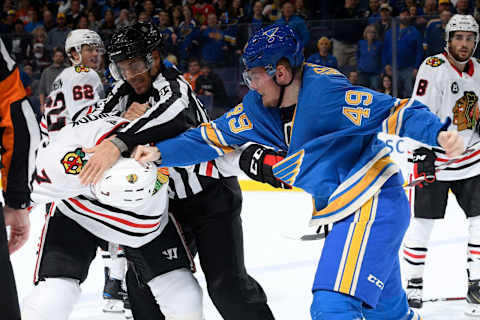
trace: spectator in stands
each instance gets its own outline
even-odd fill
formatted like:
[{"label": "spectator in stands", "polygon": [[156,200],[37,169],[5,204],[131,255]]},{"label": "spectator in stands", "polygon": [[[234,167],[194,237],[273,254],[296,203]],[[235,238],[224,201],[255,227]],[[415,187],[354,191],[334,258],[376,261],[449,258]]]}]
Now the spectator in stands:
[{"label": "spectator in stands", "polygon": [[173,54],[169,53],[171,54],[168,54],[166,58],[165,57],[166,62],[170,64],[170,66],[174,66],[177,67],[178,65],[178,61],[177,57]]},{"label": "spectator in stands", "polygon": [[78,20],[78,22],[76,26],[75,24],[75,29],[88,29],[89,24],[88,23],[88,19],[85,15],[81,15]]},{"label": "spectator in stands", "polygon": [[464,14],[462,15],[472,14],[473,12],[470,7],[469,5],[469,1],[467,0],[457,0],[455,7],[456,10],[458,14]]},{"label": "spectator in stands", "polygon": [[37,27],[32,33],[33,38],[32,39],[32,45],[36,43],[41,43],[44,45],[48,44],[47,43],[47,34],[46,30],[44,26],[39,26],[41,27]]},{"label": "spectator in stands", "polygon": [[208,17],[212,14],[216,14],[214,7],[210,4],[208,3],[204,0],[198,0],[193,6],[192,8],[193,14],[194,19],[200,24],[198,25],[207,25],[208,23]]},{"label": "spectator in stands", "polygon": [[31,7],[32,8],[31,4],[29,0],[22,0],[19,2],[17,2],[17,7],[16,18],[19,19],[25,24],[28,22],[28,11]]},{"label": "spectator in stands", "polygon": [[369,3],[369,8],[367,12],[366,11],[366,15],[368,18],[368,24],[374,24],[379,21],[380,21],[380,4],[379,0],[370,0]]},{"label": "spectator in stands", "polygon": [[165,50],[170,53],[176,53],[176,46],[177,36],[174,31],[174,30],[171,26],[170,19],[168,13],[163,10],[159,12],[158,17],[159,22],[158,27],[159,30],[162,35],[163,39],[163,43],[165,47]]},{"label": "spectator in stands", "polygon": [[65,61],[64,50],[59,48],[55,48],[53,52],[53,61],[52,65],[47,68],[42,72],[39,85],[39,91],[40,109],[43,114],[45,105],[45,99],[50,92],[51,86],[56,77],[62,72],[65,67]]},{"label": "spectator in stands", "polygon": [[426,52],[426,56],[432,56],[437,54],[443,52],[445,45],[445,27],[452,15],[452,13],[448,10],[444,10],[440,15],[440,19],[431,20],[427,26],[425,34],[424,48]]},{"label": "spectator in stands", "polygon": [[25,64],[31,55],[32,47],[31,45],[32,41],[32,36],[24,31],[24,24],[22,20],[16,19],[14,26],[14,32],[6,35],[5,38],[5,45],[7,50],[11,55],[16,62],[21,65]]},{"label": "spectator in stands", "polygon": [[127,9],[122,9],[120,12],[119,16],[115,19],[115,25],[117,30],[131,25],[132,23],[129,19],[129,13]]},{"label": "spectator in stands", "polygon": [[296,9],[295,14],[305,20],[309,19],[311,15],[310,10],[306,8],[304,4],[304,0],[296,0],[295,3],[295,7]]},{"label": "spectator in stands", "polygon": [[116,29],[115,23],[114,14],[113,10],[109,9],[105,11],[105,15],[103,21],[100,25],[99,29],[99,33],[103,40],[105,47],[107,47],[109,43],[111,37],[115,31]]},{"label": "spectator in stands", "polygon": [[66,15],[61,12],[57,14],[57,26],[52,29],[48,32],[47,44],[47,48],[50,52],[56,47],[64,47],[67,35],[72,30],[66,26]]},{"label": "spectator in stands", "polygon": [[174,30],[177,30],[183,20],[182,7],[177,5],[177,6],[172,7],[170,11],[170,17],[171,25]]},{"label": "spectator in stands", "polygon": [[378,90],[380,86],[380,75],[382,67],[382,55],[383,43],[377,39],[376,31],[374,25],[370,25],[365,28],[363,35],[363,39],[359,41],[358,59],[358,80],[360,85]]},{"label": "spectator in stands", "polygon": [[42,23],[45,28],[46,32],[48,32],[53,29],[56,25],[56,22],[51,11],[47,9],[43,11],[43,19]]},{"label": "spectator in stands", "polygon": [[50,65],[52,61],[51,56],[47,50],[44,44],[40,42],[33,44],[33,56],[31,62],[33,69],[34,74],[39,77],[45,68],[46,68]]},{"label": "spectator in stands", "polygon": [[358,47],[357,44],[362,37],[363,32],[365,25],[365,21],[362,19],[364,15],[359,8],[359,2],[355,0],[345,0],[345,4],[335,13],[334,18],[335,18],[333,32],[333,55],[337,58],[338,62],[339,68],[350,67],[356,67],[357,63],[356,59]]},{"label": "spectator in stands", "polygon": [[380,90],[379,91],[386,94],[391,95],[392,95],[392,79],[389,75],[385,74],[382,77],[382,86]]},{"label": "spectator in stands", "polygon": [[224,40],[224,33],[221,29],[216,16],[214,13],[208,14],[207,26],[202,26],[201,33],[200,32],[202,46],[201,50],[203,63],[213,67],[220,67],[224,65],[225,57],[225,52],[228,48],[226,43]]},{"label": "spectator in stands", "polygon": [[226,13],[228,9],[228,5],[227,0],[218,0],[213,5],[215,10],[215,14],[216,12],[217,16],[221,16],[225,13]]},{"label": "spectator in stands", "polygon": [[300,37],[305,47],[307,47],[309,43],[310,35],[309,31],[306,24],[305,20],[294,14],[295,10],[294,6],[291,2],[285,1],[282,6],[282,17],[275,22],[281,24],[286,24],[294,28],[297,33]]},{"label": "spectator in stands", "polygon": [[69,27],[73,29],[78,23],[80,18],[83,13],[80,0],[71,0],[71,4],[70,8],[67,12],[66,14],[67,24]]},{"label": "spectator in stands", "polygon": [[1,34],[5,34],[12,33],[14,30],[14,26],[16,18],[16,11],[12,9],[11,9],[7,11],[7,15],[5,19],[1,24],[0,22],[0,32]]},{"label": "spectator in stands", "polygon": [[[423,13],[424,14],[416,16],[414,26],[422,33],[426,32],[425,31],[427,26],[432,19],[437,19],[438,12],[437,11],[437,0],[426,0],[423,9]],[[412,10],[413,12],[412,7],[410,13],[413,17]]]},{"label": "spectator in stands", "polygon": [[92,11],[89,11],[88,14],[88,27],[89,29],[94,31],[98,33],[100,25],[100,24],[95,15]]},{"label": "spectator in stands", "polygon": [[280,0],[274,0],[270,3],[265,5],[263,12],[263,15],[271,22],[275,22],[279,19],[280,19],[282,15],[281,10],[282,1]]},{"label": "spectator in stands", "polygon": [[201,68],[199,60],[196,58],[191,58],[188,63],[188,72],[183,74],[184,77],[190,85],[195,92],[196,86],[196,82],[197,78],[201,75]]},{"label": "spectator in stands", "polygon": [[212,119],[219,116],[231,107],[227,102],[227,97],[226,92],[223,81],[219,76],[214,73],[208,65],[203,65],[201,69],[201,74],[196,81],[195,92],[200,95],[213,96],[213,104],[211,112]]},{"label": "spectator in stands", "polygon": [[391,20],[392,8],[389,4],[385,3],[384,3],[380,5],[380,20],[375,23],[374,25],[377,33],[377,38],[382,41],[383,41],[386,31],[391,28]]},{"label": "spectator in stands", "polygon": [[429,18],[431,18],[438,15],[437,6],[437,0],[425,0],[423,11],[424,15],[428,17]]},{"label": "spectator in stands", "polygon": [[34,8],[30,8],[28,11],[28,22],[25,26],[24,28],[25,32],[30,33],[36,28],[43,25],[38,19],[38,13]]},{"label": "spectator in stands", "polygon": [[336,68],[338,67],[337,59],[330,53],[331,47],[331,41],[326,37],[321,37],[317,42],[317,46],[318,52],[313,54],[305,61],[316,64],[329,67]]},{"label": "spectator in stands", "polygon": [[151,22],[152,18],[146,13],[148,12],[143,11],[139,13],[137,21],[140,22],[145,22],[143,23]]},{"label": "spectator in stands", "polygon": [[[101,16],[101,10],[100,6],[97,2],[96,0],[87,0],[85,6],[83,10],[83,12],[87,14],[92,13],[96,18]],[[133,1],[137,2],[135,0]]]},{"label": "spectator in stands", "polygon": [[411,26],[409,21],[410,17],[409,11],[405,8],[400,12],[399,19],[399,24],[396,31],[397,36],[396,43],[397,51],[393,53],[392,52],[392,28],[387,31],[385,36],[382,63],[383,66],[392,65],[392,54],[397,54],[397,58],[398,78],[401,89],[399,92],[399,96],[404,97],[410,96],[413,88],[413,83],[416,76],[416,73],[423,59],[423,40],[421,35],[415,27]]},{"label": "spectator in stands", "polygon": [[438,12],[439,14],[445,10],[450,10],[452,13],[454,9],[451,4],[449,0],[438,0]]},{"label": "spectator in stands", "polygon": [[354,70],[348,73],[348,80],[349,80],[351,84],[356,85],[360,84],[358,82],[358,72]]},{"label": "spectator in stands", "polygon": [[198,47],[198,41],[195,40],[199,33],[196,22],[193,18],[192,14],[191,7],[187,5],[182,7],[182,11],[184,19],[180,24],[177,30],[176,29],[178,50],[180,61],[180,66],[182,70],[186,70],[185,69],[188,59],[192,56],[192,52],[195,52]]},{"label": "spectator in stands", "polygon": [[263,14],[263,5],[262,1],[258,0],[253,3],[252,15],[241,18],[237,39],[238,45],[238,49],[237,54],[241,54],[244,47],[249,38],[260,29],[267,25],[269,23],[267,18]]}]

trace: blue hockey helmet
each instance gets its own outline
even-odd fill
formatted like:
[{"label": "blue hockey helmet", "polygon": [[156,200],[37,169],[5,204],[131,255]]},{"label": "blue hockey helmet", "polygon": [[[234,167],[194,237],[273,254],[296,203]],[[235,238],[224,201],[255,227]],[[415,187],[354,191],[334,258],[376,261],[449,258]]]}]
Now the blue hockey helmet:
[{"label": "blue hockey helmet", "polygon": [[257,31],[249,40],[242,56],[243,62],[247,70],[257,67],[262,66],[267,69],[275,69],[277,64],[280,59],[285,58],[288,60],[292,68],[296,68],[301,66],[304,60],[303,49],[303,43],[293,28],[287,25],[282,25],[274,24]]}]

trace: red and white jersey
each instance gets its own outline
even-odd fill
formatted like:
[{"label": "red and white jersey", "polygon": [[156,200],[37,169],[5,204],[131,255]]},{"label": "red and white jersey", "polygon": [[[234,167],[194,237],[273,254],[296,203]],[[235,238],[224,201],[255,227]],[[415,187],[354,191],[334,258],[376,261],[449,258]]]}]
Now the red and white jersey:
[{"label": "red and white jersey", "polygon": [[160,234],[168,221],[168,170],[160,167],[157,176],[156,192],[149,202],[134,208],[112,207],[101,203],[97,200],[90,187],[81,184],[78,175],[90,156],[82,151],[82,146],[91,147],[99,143],[113,132],[128,124],[128,120],[106,114],[91,114],[65,125],[54,140],[44,139],[37,152],[36,167],[31,183],[32,188],[31,199],[37,204],[53,202],[57,210],[70,218],[95,235],[107,241],[133,247],[139,247],[150,241]]},{"label": "red and white jersey", "polygon": [[87,114],[92,113],[100,99],[104,98],[104,92],[103,85],[99,76],[96,71],[85,66],[72,66],[62,71],[53,82],[49,96],[45,99],[45,111],[40,124],[41,127],[42,137],[48,136],[50,138],[57,135],[58,131],[71,121],[78,119]]},{"label": "red and white jersey", "polygon": [[[471,59],[467,62],[464,72],[460,72],[455,66],[448,61],[446,54],[442,53],[425,59],[418,71],[412,97],[422,102],[444,122],[449,117],[452,121],[448,129],[458,131],[467,146],[471,145],[480,141],[480,136],[475,130],[475,115],[478,110],[478,101],[480,94],[480,64],[477,59]],[[470,154],[447,168],[437,172],[437,180],[446,181],[460,180],[480,174],[480,151]],[[436,166],[449,160],[441,148],[433,148],[437,156]]]}]

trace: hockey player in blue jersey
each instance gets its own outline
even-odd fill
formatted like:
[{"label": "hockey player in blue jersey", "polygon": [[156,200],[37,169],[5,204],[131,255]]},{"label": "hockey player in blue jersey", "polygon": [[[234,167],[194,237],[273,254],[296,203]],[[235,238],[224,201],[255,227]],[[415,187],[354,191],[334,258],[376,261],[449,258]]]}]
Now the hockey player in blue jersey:
[{"label": "hockey player in blue jersey", "polygon": [[[420,319],[409,307],[401,283],[398,251],[410,218],[409,206],[402,186],[403,182],[399,169],[389,157],[389,148],[376,136],[380,132],[409,137],[429,145],[444,147],[447,155],[452,157],[461,154],[464,149],[463,140],[454,132],[444,131],[448,124],[444,124],[423,105],[410,99],[400,100],[362,87],[354,86],[341,74],[334,69],[303,62],[302,45],[290,27],[274,25],[257,32],[248,42],[243,57],[246,68],[244,78],[251,89],[240,104],[219,119],[190,130],[175,138],[158,143],[155,147],[139,146],[135,154],[138,161],[159,160],[166,166],[189,165],[221,156],[250,141],[288,152],[285,158],[272,166],[275,177],[289,184],[302,188],[313,196],[314,206],[311,225],[334,224],[326,239],[313,284],[312,319],[350,320],[355,319]],[[270,164],[260,162],[263,158],[260,150],[256,162],[252,161],[250,171],[252,175],[268,174],[264,170]]]}]

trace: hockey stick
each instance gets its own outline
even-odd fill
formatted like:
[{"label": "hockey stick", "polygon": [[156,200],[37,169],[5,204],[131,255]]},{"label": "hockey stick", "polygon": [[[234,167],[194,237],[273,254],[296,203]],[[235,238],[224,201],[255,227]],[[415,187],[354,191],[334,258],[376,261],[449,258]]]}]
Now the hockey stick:
[{"label": "hockey stick", "polygon": [[329,230],[328,230],[321,232],[323,226],[324,229],[329,228],[322,225],[320,226],[319,226],[315,233],[300,235],[302,236],[290,235],[284,235],[285,238],[293,240],[307,241],[320,240],[325,239],[329,232]]},{"label": "hockey stick", "polygon": [[[467,155],[476,151],[480,150],[477,145],[480,143],[480,141],[479,141],[475,143],[466,148],[466,150],[459,156],[451,159],[437,166],[436,167],[435,172],[438,172],[446,168],[462,159]],[[404,184],[403,188],[407,188],[414,187],[421,183],[425,181],[425,177],[423,176],[411,181],[408,184]]]},{"label": "hockey stick", "polygon": [[442,298],[435,298],[423,300],[421,301],[425,303],[432,302],[437,302],[454,301],[461,301],[466,300],[466,297],[446,297]]}]

